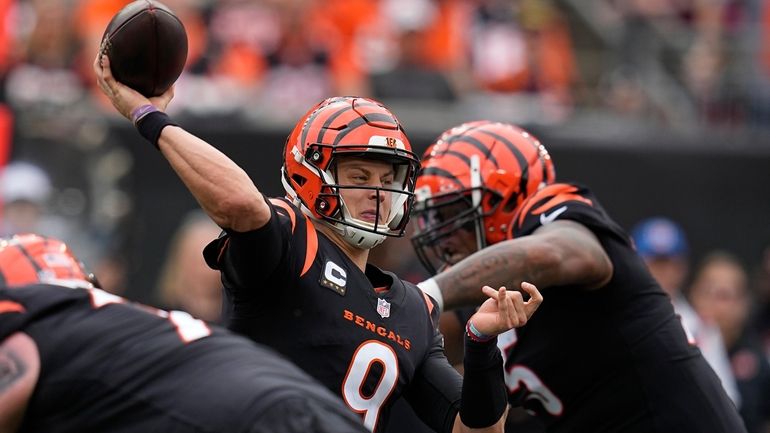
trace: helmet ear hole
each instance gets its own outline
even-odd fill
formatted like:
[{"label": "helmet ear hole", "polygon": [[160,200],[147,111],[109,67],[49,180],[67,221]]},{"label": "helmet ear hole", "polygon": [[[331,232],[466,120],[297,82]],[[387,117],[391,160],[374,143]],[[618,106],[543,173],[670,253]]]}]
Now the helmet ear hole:
[{"label": "helmet ear hole", "polygon": [[315,211],[320,215],[327,217],[336,216],[340,209],[340,198],[338,194],[334,192],[332,188],[324,186],[320,194],[315,200]]},{"label": "helmet ear hole", "polygon": [[301,187],[306,183],[307,179],[302,176],[298,174],[294,174],[291,178],[299,187]]},{"label": "helmet ear hole", "polygon": [[502,201],[502,197],[500,195],[496,194],[488,194],[488,201],[487,199],[488,207],[489,209],[493,209]]},{"label": "helmet ear hole", "polygon": [[505,203],[503,207],[503,211],[507,213],[513,212],[516,208],[518,204],[518,199],[519,195],[517,194],[512,194]]}]

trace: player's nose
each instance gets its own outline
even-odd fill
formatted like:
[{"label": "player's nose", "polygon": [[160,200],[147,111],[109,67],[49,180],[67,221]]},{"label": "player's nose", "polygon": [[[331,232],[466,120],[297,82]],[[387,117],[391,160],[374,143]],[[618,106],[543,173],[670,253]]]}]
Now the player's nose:
[{"label": "player's nose", "polygon": [[379,188],[380,184],[379,186],[373,186],[370,190],[369,195],[369,199],[372,200],[382,202],[384,201],[384,194]]}]

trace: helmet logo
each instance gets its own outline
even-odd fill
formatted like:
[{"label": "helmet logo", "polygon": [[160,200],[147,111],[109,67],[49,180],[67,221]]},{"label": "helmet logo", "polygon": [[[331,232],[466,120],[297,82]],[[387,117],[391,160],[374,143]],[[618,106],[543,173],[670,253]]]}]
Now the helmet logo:
[{"label": "helmet logo", "polygon": [[375,135],[370,137],[368,144],[370,146],[380,146],[387,147],[393,149],[398,149],[405,150],[404,143],[400,139],[393,137],[379,136]]}]

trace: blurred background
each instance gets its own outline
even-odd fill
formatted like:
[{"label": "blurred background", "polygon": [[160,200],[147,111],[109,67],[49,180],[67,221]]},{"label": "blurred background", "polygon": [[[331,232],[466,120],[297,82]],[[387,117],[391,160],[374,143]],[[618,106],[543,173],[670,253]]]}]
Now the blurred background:
[{"label": "blurred background", "polygon": [[[295,121],[312,105],[330,95],[353,94],[381,99],[400,117],[418,154],[444,129],[467,120],[490,119],[517,123],[535,133],[552,153],[560,180],[580,181],[593,189],[609,213],[627,230],[646,217],[664,216],[678,222],[686,233],[693,265],[716,249],[730,252],[746,270],[751,322],[761,332],[770,349],[770,268],[770,3],[762,0],[165,0],[187,27],[190,49],[187,68],[178,82],[170,112],[178,123],[214,144],[246,169],[258,186],[269,195],[283,195],[279,177],[283,143]],[[100,95],[90,68],[105,27],[126,0],[0,0],[0,155],[3,234],[32,230],[64,238],[98,275],[107,289],[147,303],[188,309],[216,321],[217,283],[203,263],[199,250],[218,231],[196,212],[196,203],[164,161]],[[426,277],[406,239],[391,240],[373,252],[376,261],[416,282]],[[204,285],[195,291],[208,300],[189,302],[171,282],[200,271],[188,284]]]}]

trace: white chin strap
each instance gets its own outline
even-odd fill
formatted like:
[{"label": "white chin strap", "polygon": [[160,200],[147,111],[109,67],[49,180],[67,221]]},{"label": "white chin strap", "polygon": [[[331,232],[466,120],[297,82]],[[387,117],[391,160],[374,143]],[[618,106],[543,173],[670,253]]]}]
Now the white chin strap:
[{"label": "white chin strap", "polygon": [[[382,243],[388,236],[371,232],[358,228],[318,218],[309,213],[305,213],[314,221],[325,225],[333,229],[347,243],[356,248],[364,250],[373,248]],[[351,222],[364,225],[368,223],[353,219]],[[303,211],[306,209],[302,206]]]},{"label": "white chin strap", "polygon": [[[383,242],[388,237],[384,235],[371,232],[356,227],[341,225],[343,224],[333,224],[338,230],[342,228],[342,237],[347,243],[359,249],[365,250],[373,248]],[[355,222],[361,223],[360,221],[352,220]]]}]

